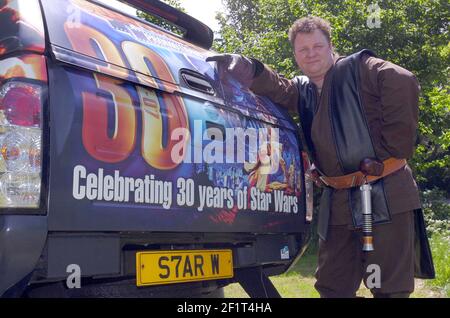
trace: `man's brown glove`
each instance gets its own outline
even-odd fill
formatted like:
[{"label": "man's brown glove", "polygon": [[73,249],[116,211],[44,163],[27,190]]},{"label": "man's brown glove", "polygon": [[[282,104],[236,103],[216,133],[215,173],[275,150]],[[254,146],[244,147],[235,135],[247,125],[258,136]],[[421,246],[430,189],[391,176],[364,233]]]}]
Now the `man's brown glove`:
[{"label": "man's brown glove", "polygon": [[250,59],[244,56],[237,54],[220,54],[211,56],[206,59],[207,63],[212,61],[217,62],[219,74],[220,78],[223,79],[227,76],[231,76],[235,79],[239,81],[242,85],[246,87],[250,87],[253,79],[255,75],[256,67],[254,62]]}]

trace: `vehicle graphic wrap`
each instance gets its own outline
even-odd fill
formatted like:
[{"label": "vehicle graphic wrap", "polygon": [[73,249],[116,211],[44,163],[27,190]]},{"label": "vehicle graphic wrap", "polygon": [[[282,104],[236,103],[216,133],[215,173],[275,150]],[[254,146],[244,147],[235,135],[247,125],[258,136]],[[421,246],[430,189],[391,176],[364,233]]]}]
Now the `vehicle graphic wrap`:
[{"label": "vehicle graphic wrap", "polygon": [[6,58],[0,61],[0,81],[3,81],[14,78],[25,78],[37,80],[47,82],[47,74],[45,57],[40,55],[31,54],[21,55],[22,56]]},{"label": "vehicle graphic wrap", "polygon": [[[43,2],[53,52],[58,62],[51,66],[50,77],[52,137],[51,189],[49,226],[51,230],[157,231],[222,232],[298,232],[305,220],[303,201],[303,166],[295,126],[286,114],[268,100],[243,89],[238,82],[231,79],[225,83],[219,81],[213,64],[206,63],[205,58],[212,53],[197,47],[150,25],[88,1],[69,0],[65,1],[48,0]],[[216,94],[209,95],[186,86],[181,75],[184,69],[194,72],[210,83]]]},{"label": "vehicle graphic wrap", "polygon": [[41,13],[38,0],[2,0],[0,3],[0,56],[12,53],[19,50],[23,50],[32,51],[38,53],[42,53],[45,48],[44,30]]}]

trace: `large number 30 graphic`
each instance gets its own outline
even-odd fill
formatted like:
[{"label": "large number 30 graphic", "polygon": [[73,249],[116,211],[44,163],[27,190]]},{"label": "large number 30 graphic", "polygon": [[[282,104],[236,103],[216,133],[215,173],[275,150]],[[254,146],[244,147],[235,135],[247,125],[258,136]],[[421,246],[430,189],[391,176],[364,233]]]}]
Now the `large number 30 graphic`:
[{"label": "large number 30 graphic", "polygon": [[[114,126],[113,133],[108,133],[108,98],[102,97],[91,92],[82,92],[83,110],[82,139],[86,151],[93,157],[104,162],[115,163],[127,159],[135,147],[137,120],[131,97],[127,90],[121,86],[124,82],[115,78],[93,73],[98,89],[109,97],[114,106]],[[174,94],[162,93],[162,97],[165,105],[165,113],[167,126],[163,127],[162,114],[158,98],[154,90],[138,87],[137,91],[139,96],[142,113],[142,156],[148,164],[155,168],[164,170],[176,167],[180,161],[174,162],[171,157],[172,149],[176,142],[169,138],[163,148],[163,128],[170,132],[177,128],[188,128],[188,119],[184,103],[181,97]],[[102,33],[90,27],[83,25],[77,28],[64,27],[73,48],[78,51],[89,56],[97,56],[99,50],[109,66],[97,66],[99,73],[106,73],[123,77],[127,75],[126,67],[116,46]],[[122,48],[133,69],[138,70],[136,76],[141,84],[157,87],[154,77],[165,79],[173,79],[171,72],[164,60],[160,56],[150,49],[133,42],[126,41],[122,44]],[[155,74],[150,70],[146,61],[152,64]]]}]

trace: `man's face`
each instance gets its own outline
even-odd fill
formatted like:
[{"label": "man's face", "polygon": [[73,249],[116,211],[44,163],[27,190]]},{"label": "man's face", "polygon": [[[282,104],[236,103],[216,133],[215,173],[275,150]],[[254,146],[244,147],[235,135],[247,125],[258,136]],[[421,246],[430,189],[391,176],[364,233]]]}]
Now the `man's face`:
[{"label": "man's face", "polygon": [[294,52],[296,61],[299,67],[305,75],[311,78],[321,77],[325,75],[328,70],[333,64],[333,60],[332,47],[325,36],[320,30],[317,29],[310,33],[297,33],[294,44]]}]

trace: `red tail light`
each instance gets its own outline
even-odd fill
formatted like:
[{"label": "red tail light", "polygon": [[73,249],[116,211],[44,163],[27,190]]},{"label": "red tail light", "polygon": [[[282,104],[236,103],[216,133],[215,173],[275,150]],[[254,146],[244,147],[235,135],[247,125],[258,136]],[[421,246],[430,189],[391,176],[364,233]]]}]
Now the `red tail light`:
[{"label": "red tail light", "polygon": [[41,110],[42,106],[41,95],[41,87],[37,85],[20,82],[8,82],[2,88],[0,94],[0,109],[6,118],[8,124],[27,127],[41,127]]},{"label": "red tail light", "polygon": [[0,214],[3,207],[16,208],[38,208],[40,204],[41,169],[42,119],[41,120],[42,110],[43,86],[22,81],[10,81],[0,86],[0,200]]}]

